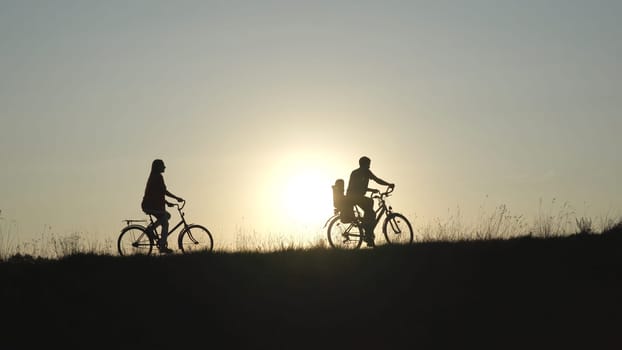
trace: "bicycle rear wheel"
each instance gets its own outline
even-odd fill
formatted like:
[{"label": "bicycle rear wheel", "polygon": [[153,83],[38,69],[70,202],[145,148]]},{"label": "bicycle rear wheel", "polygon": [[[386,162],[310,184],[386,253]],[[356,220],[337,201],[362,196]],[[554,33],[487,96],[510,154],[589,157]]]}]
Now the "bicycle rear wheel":
[{"label": "bicycle rear wheel", "polygon": [[392,245],[402,245],[411,244],[413,241],[413,231],[412,226],[408,220],[404,215],[397,213],[390,213],[385,219],[383,225],[383,233],[388,243]]},{"label": "bicycle rear wheel", "polygon": [[327,231],[328,240],[331,247],[338,249],[349,250],[354,250],[360,248],[362,241],[362,234],[358,226],[353,223],[342,223],[339,216],[335,216],[330,222]]},{"label": "bicycle rear wheel", "polygon": [[144,227],[138,226],[131,226],[123,229],[119,236],[117,245],[119,254],[122,256],[143,255],[150,255],[154,245],[152,238],[147,235]]},{"label": "bicycle rear wheel", "polygon": [[208,229],[200,225],[194,224],[190,225],[181,232],[178,239],[178,246],[183,253],[206,252],[211,252],[213,249],[213,239],[211,234]]}]

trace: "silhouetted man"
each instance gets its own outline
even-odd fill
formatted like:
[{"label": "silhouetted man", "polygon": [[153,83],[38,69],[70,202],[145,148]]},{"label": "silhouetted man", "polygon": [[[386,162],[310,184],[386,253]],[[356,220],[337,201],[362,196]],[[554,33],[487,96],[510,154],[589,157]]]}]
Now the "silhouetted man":
[{"label": "silhouetted man", "polygon": [[358,205],[364,211],[363,220],[365,239],[368,246],[375,246],[374,240],[375,238],[373,231],[375,224],[375,215],[373,207],[374,202],[372,198],[365,196],[367,192],[377,193],[380,190],[368,188],[369,180],[373,180],[378,184],[394,188],[394,184],[384,181],[373,174],[370,169],[371,158],[364,156],[359,159],[359,168],[352,171],[350,176],[346,195],[349,201],[354,205]]},{"label": "silhouetted man", "polygon": [[176,196],[167,190],[162,174],[165,169],[164,162],[160,159],[155,159],[152,163],[151,171],[147,182],[144,195],[141,206],[143,211],[147,214],[153,215],[157,218],[153,228],[162,225],[161,236],[158,249],[163,253],[172,253],[172,250],[167,247],[167,242],[170,214],[165,209],[165,204],[170,207],[175,205],[165,200],[165,195],[174,198],[179,202],[185,201],[180,197]]}]

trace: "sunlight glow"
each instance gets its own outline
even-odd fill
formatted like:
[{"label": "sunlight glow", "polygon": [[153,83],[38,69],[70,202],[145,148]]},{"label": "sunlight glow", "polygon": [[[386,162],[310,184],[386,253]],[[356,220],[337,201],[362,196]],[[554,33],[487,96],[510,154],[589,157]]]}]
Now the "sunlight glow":
[{"label": "sunlight glow", "polygon": [[284,213],[291,219],[300,224],[307,225],[313,225],[325,218],[331,207],[332,199],[330,195],[330,188],[320,174],[314,173],[303,173],[294,175],[287,180],[282,189],[281,198],[281,202],[284,207]]},{"label": "sunlight glow", "polygon": [[312,159],[296,156],[294,157],[284,157],[283,162],[273,170],[272,185],[275,201],[271,209],[279,213],[280,222],[284,231],[299,235],[301,241],[311,239],[321,231],[324,223],[333,213],[331,185],[334,181],[334,172],[328,169],[326,160],[320,159]]}]

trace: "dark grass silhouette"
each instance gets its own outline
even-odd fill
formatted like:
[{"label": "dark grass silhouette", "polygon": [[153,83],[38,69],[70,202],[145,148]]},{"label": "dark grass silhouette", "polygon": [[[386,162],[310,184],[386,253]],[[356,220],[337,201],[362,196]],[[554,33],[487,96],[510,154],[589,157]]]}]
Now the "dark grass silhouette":
[{"label": "dark grass silhouette", "polygon": [[127,258],[90,254],[79,254],[56,260],[36,259],[17,255],[0,264],[0,291],[3,303],[0,348],[32,348],[36,346],[82,348],[147,348],[154,346],[179,349],[219,347],[289,349],[309,348],[348,349],[436,348],[559,349],[572,348],[619,349],[622,344],[622,228],[618,225],[601,234],[583,234],[554,238],[521,238],[504,240],[422,243],[407,247],[380,247],[375,249],[345,252],[321,248],[263,253],[222,253]]}]

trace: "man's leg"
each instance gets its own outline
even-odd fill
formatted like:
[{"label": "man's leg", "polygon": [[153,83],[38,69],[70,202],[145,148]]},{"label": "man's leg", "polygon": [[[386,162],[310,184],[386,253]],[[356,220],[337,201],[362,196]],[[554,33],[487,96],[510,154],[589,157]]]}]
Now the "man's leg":
[{"label": "man's leg", "polygon": [[366,242],[371,246],[373,246],[375,237],[374,233],[375,219],[375,214],[373,208],[373,199],[367,197],[363,197],[360,203],[360,205],[364,212],[363,221],[365,228],[365,233],[367,238]]}]

